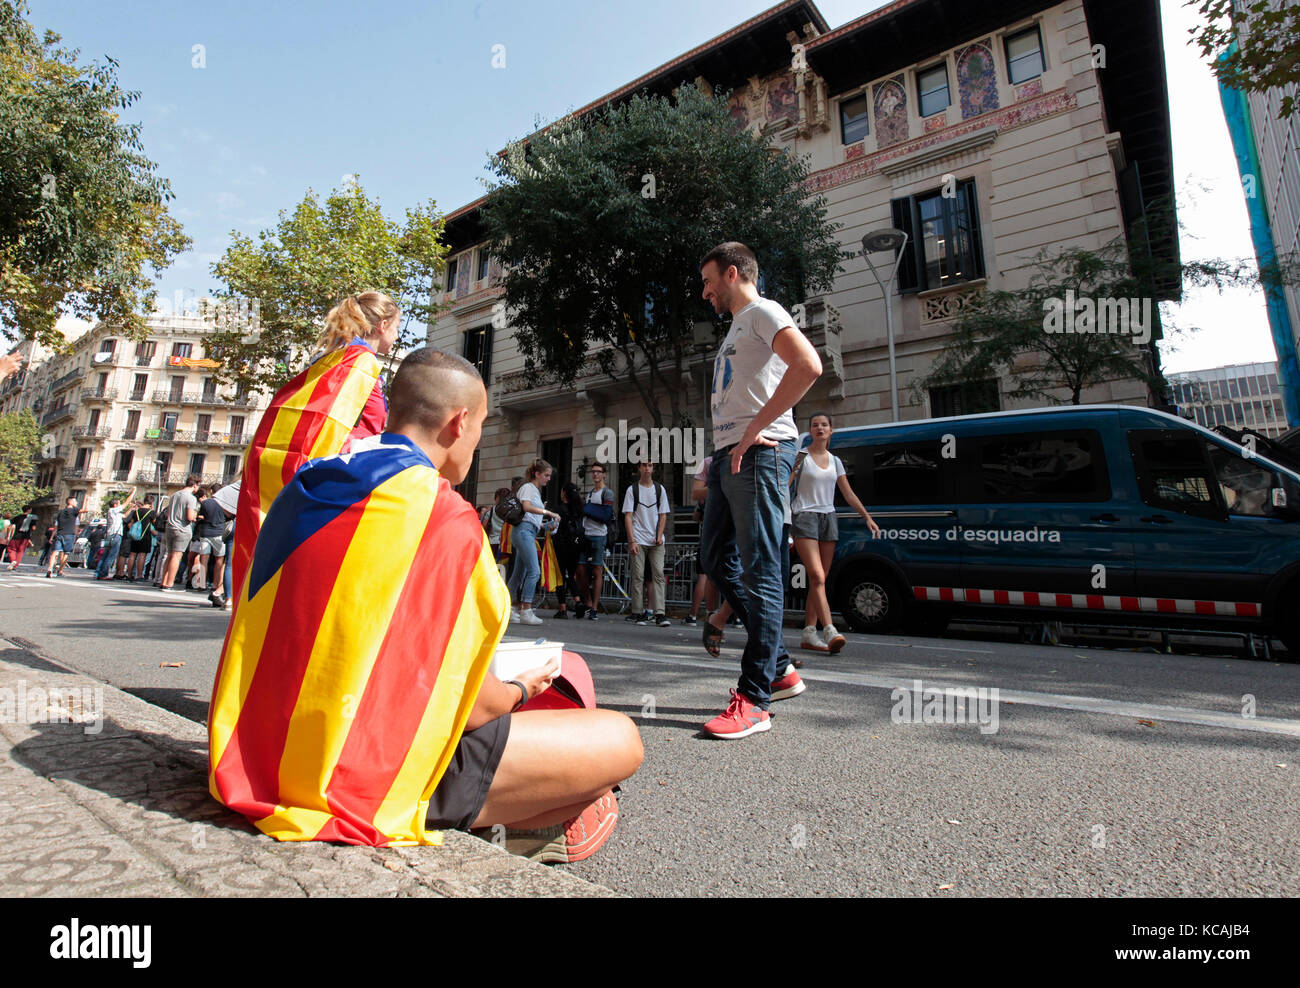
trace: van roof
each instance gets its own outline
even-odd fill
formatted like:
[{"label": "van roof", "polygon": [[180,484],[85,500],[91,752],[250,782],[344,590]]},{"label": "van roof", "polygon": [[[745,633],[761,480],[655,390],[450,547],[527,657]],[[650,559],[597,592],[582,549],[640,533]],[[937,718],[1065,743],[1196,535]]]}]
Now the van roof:
[{"label": "van roof", "polygon": [[[1131,418],[1147,419],[1149,427],[1157,428],[1170,425],[1198,432],[1222,446],[1237,446],[1231,440],[1191,420],[1149,407],[1121,404],[1086,404],[1044,407],[912,420],[837,428],[832,436],[831,447],[841,444],[845,435],[855,435],[946,423],[961,423],[975,421],[1015,420],[1034,416],[1056,416],[1069,417],[1102,411],[1120,412]],[[1256,452],[1254,458],[1300,481],[1300,473],[1281,465]],[[802,432],[797,442],[797,449],[808,445],[809,433]]]}]

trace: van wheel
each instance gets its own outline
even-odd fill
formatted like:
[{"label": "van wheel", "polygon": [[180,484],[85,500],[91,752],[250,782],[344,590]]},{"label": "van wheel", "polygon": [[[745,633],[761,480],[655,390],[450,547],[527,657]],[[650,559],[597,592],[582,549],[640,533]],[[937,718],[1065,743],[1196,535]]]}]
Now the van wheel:
[{"label": "van wheel", "polygon": [[893,579],[871,570],[861,570],[842,575],[836,582],[838,608],[849,627],[858,632],[871,633],[888,633],[897,628],[904,617],[904,598]]}]

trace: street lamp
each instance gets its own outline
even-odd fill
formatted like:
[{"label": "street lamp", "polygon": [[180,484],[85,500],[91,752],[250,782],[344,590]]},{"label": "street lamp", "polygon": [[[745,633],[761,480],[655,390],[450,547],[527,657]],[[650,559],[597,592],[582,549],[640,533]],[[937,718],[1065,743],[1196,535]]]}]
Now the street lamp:
[{"label": "street lamp", "polygon": [[162,455],[155,458],[156,469],[157,491],[155,506],[155,511],[157,511],[161,502],[161,470],[166,461]]},{"label": "street lamp", "polygon": [[[899,421],[897,380],[892,312],[892,297],[894,284],[908,237],[904,231],[892,228],[887,228],[870,232],[862,238],[863,256],[882,291],[886,309],[887,333],[892,421]],[[885,252],[896,253],[887,289],[870,258],[870,253]]]}]

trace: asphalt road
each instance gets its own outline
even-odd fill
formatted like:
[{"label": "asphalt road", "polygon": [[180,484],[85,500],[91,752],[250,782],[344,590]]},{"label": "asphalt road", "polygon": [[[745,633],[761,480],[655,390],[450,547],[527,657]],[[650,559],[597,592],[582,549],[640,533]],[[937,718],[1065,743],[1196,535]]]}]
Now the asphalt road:
[{"label": "asphalt road", "polygon": [[[702,737],[699,726],[722,709],[738,670],[739,638],[732,628],[720,660],[705,655],[695,628],[636,628],[616,618],[596,622],[550,621],[537,631],[582,653],[592,667],[601,704],[629,713],[640,726],[647,753],[641,772],[625,785],[620,827],[603,851],[570,871],[634,895],[1294,895],[1300,884],[1300,666],[1255,660],[943,639],[856,636],[835,658],[802,652],[807,692],[775,705],[772,731],[736,742]],[[28,565],[18,574],[0,574],[0,636],[32,643],[44,654],[192,719],[203,721],[227,618],[198,594],[166,594],[118,583],[94,584],[84,572],[45,581]],[[997,732],[984,733],[977,724],[894,723],[891,691],[919,679],[928,687],[967,686],[999,689]]]}]

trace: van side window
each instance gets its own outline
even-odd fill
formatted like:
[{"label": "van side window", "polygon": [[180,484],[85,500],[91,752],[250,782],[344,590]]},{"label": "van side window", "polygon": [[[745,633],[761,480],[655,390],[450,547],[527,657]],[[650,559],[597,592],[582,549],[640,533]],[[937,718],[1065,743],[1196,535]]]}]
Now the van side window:
[{"label": "van side window", "polygon": [[1130,434],[1130,446],[1135,455],[1140,491],[1143,502],[1153,507],[1191,514],[1223,517],[1221,503],[1215,492],[1215,478],[1205,454],[1207,443],[1198,436],[1183,436]]},{"label": "van side window", "polygon": [[[944,494],[945,489],[939,443],[935,440],[882,447],[839,447],[832,450],[844,463],[846,475],[853,490],[865,505],[917,505],[944,504],[951,498]],[[843,498],[837,493],[837,505],[843,505]]]},{"label": "van side window", "polygon": [[1273,471],[1256,462],[1244,458],[1214,444],[1209,444],[1210,458],[1216,474],[1220,490],[1230,514],[1247,516],[1262,517],[1269,515],[1269,493],[1275,482]]},{"label": "van side window", "polygon": [[1110,489],[1100,437],[1095,432],[1073,435],[1036,435],[991,437],[980,442],[981,498],[988,501],[1073,501],[1110,499]]}]

